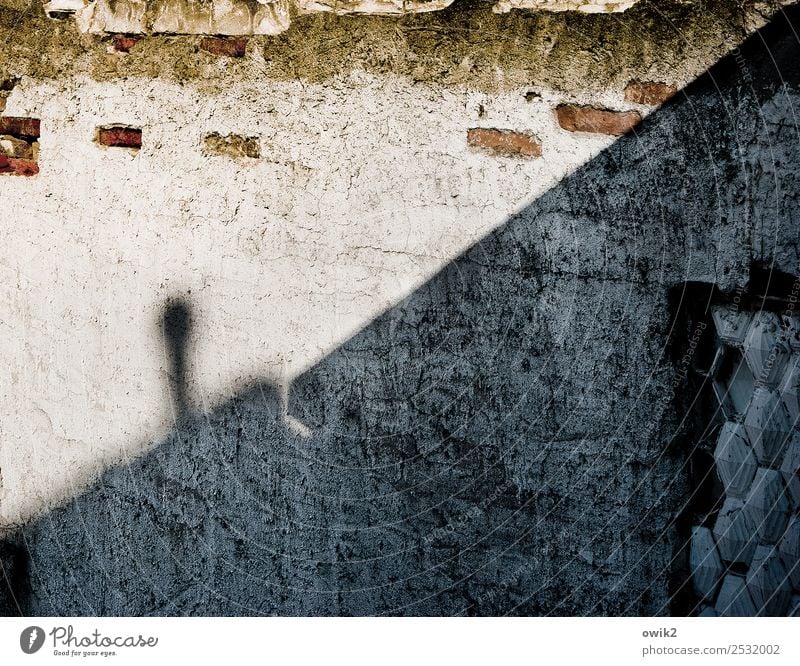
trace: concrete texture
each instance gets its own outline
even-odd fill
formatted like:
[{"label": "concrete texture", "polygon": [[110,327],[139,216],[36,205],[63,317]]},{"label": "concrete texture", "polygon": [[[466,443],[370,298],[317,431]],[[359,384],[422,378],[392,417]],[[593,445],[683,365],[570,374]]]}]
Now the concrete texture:
[{"label": "concrete texture", "polygon": [[[632,78],[684,84],[744,34],[744,15],[725,9],[686,26],[711,37],[694,60],[676,46],[624,69],[645,44],[619,50],[620,69],[605,66],[600,82],[578,63],[569,76],[527,60],[519,67],[456,36],[447,55],[473,50],[500,68],[467,86],[429,68],[442,54],[423,56],[417,80],[407,68],[409,47],[388,73],[365,59],[362,69],[292,60],[292,36],[229,66],[197,54],[165,59],[188,42],[136,43],[129,56],[109,55],[103,42],[87,41],[29,57],[26,44],[10,50],[9,73],[22,77],[8,98],[8,113],[42,119],[38,177],[1,179],[8,249],[2,323],[14,344],[3,347],[4,420],[0,509],[8,534],[3,557],[14,595],[6,594],[6,609],[34,614],[666,614],[685,567],[680,519],[689,494],[685,431],[673,402],[678,368],[669,351],[683,283],[706,281],[727,292],[747,285],[754,262],[798,275],[795,105],[798,101],[797,45],[783,17],[621,137],[568,132],[559,126],[553,109],[563,102],[645,114],[651,109],[625,101],[624,89]],[[501,156],[467,145],[468,130],[478,126],[536,135],[542,156]],[[121,124],[142,129],[142,149],[101,147],[91,142],[98,125]],[[213,134],[260,138],[259,157],[204,153],[204,138]],[[250,77],[255,66],[280,76]],[[305,73],[287,81],[290,62]]]}]

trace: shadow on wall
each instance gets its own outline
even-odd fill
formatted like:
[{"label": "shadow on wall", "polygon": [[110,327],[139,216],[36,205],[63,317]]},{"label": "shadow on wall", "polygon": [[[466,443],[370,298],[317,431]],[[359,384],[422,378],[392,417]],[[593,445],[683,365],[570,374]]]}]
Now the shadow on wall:
[{"label": "shadow on wall", "polygon": [[687,574],[676,520],[689,496],[680,418],[673,405],[670,288],[685,281],[716,281],[726,289],[744,277],[752,260],[768,260],[789,273],[798,273],[796,215],[798,146],[792,103],[799,82],[794,10],[776,20],[629,134],[450,264],[429,282],[356,335],[293,383],[288,412],[311,429],[307,438],[287,428],[283,402],[270,384],[255,385],[208,413],[186,413],[184,358],[190,315],[187,303],[167,306],[164,322],[174,369],[176,429],[141,459],[107,471],[91,489],[25,527],[6,547],[5,567],[13,589],[5,601],[9,612],[50,615],[229,614],[530,614],[655,614],[688,612],[688,604],[671,607],[670,586]]}]

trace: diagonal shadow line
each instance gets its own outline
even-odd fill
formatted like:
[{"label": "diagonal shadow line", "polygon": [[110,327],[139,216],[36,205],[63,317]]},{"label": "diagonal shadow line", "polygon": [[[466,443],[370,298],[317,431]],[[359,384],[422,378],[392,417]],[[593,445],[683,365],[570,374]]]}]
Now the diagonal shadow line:
[{"label": "diagonal shadow line", "polygon": [[[725,289],[746,277],[751,261],[767,261],[782,271],[799,274],[796,194],[797,130],[793,104],[800,82],[797,41],[798,9],[786,11],[624,137],[453,261],[423,286],[370,324],[293,382],[288,411],[312,430],[307,439],[286,428],[280,396],[268,382],[257,384],[207,413],[182,413],[177,429],[140,459],[107,471],[92,488],[23,528],[17,541],[7,611],[46,615],[233,614],[645,614],[663,612],[675,566],[676,533],[673,517],[686,499],[685,453],[674,442],[682,424],[671,403],[673,368],[668,354],[673,320],[668,290],[685,281],[714,281]],[[181,382],[189,309],[173,322],[174,376]]]}]

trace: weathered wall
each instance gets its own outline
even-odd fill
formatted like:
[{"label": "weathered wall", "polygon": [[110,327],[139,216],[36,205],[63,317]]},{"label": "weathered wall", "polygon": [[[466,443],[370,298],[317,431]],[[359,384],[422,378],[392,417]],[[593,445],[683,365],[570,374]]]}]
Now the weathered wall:
[{"label": "weathered wall", "polygon": [[[14,81],[4,115],[41,119],[36,176],[0,175],[5,236],[3,386],[0,516],[16,535],[21,607],[31,613],[666,613],[680,537],[672,520],[681,510],[687,485],[672,396],[669,289],[685,281],[715,282],[726,290],[746,283],[754,259],[797,275],[796,193],[792,109],[796,100],[795,44],[780,30],[764,36],[779,65],[767,59],[758,39],[660,108],[621,140],[617,135],[661,101],[666,88],[628,85],[631,80],[682,86],[740,42],[753,16],[723,2],[706,8],[671,6],[665,14],[638,7],[620,16],[498,15],[475,7],[401,19],[306,18],[305,30],[249,41],[240,59],[198,50],[192,38],[146,38],[121,51],[114,43],[25,12],[3,14],[3,80]],[[95,142],[97,127],[112,124],[141,128],[141,149],[117,148]]]}]

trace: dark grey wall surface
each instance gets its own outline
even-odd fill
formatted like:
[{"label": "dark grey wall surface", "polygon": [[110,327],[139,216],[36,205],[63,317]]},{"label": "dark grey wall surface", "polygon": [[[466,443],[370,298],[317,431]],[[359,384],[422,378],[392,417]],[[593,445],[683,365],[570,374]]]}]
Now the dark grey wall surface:
[{"label": "dark grey wall surface", "polygon": [[[686,571],[680,518],[691,494],[686,462],[693,435],[676,406],[676,362],[671,344],[689,333],[673,326],[684,282],[715,282],[722,291],[746,285],[752,262],[798,275],[798,77],[797,12],[787,12],[578,172],[567,178],[299,378],[292,387],[288,410],[313,433],[305,438],[288,428],[274,388],[265,383],[234,397],[210,413],[182,413],[173,432],[139,460],[107,472],[91,489],[24,528],[2,550],[14,590],[5,590],[5,610],[33,614],[292,614],[531,614],[661,614],[684,611],[669,599]],[[176,402],[179,406],[183,327],[191,325],[191,301],[166,306],[165,333],[177,371]]]}]

